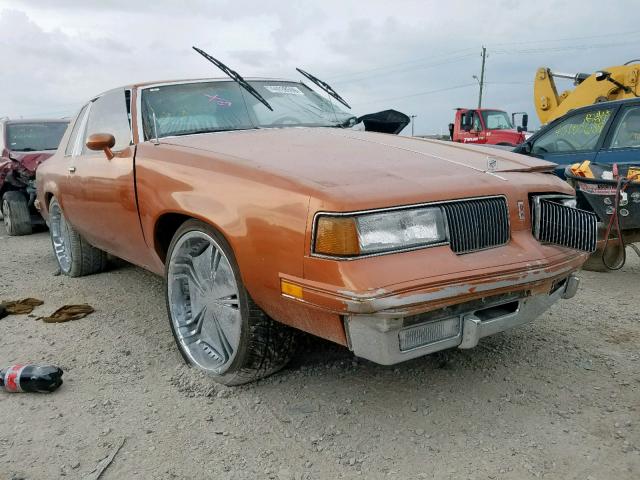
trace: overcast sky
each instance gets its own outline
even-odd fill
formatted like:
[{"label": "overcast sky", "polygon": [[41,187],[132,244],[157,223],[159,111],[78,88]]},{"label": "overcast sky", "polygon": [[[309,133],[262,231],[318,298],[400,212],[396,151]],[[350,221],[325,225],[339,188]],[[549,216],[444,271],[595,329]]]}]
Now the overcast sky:
[{"label": "overcast sky", "polygon": [[480,74],[481,46],[487,46],[486,85],[483,106],[530,113],[531,124],[537,124],[532,98],[534,73],[540,65],[564,72],[590,72],[640,57],[640,11],[637,1],[543,0],[534,1],[489,0],[467,1],[280,1],[156,0],[152,1],[120,0],[0,0],[0,116],[61,116],[74,114],[82,103],[103,90],[137,81],[219,76],[214,67],[190,49],[196,44],[246,76],[272,76],[298,79],[296,65],[327,81],[352,105],[354,113],[362,114],[389,108],[416,115],[415,134],[446,132],[455,107],[476,106],[479,87],[472,76]]}]

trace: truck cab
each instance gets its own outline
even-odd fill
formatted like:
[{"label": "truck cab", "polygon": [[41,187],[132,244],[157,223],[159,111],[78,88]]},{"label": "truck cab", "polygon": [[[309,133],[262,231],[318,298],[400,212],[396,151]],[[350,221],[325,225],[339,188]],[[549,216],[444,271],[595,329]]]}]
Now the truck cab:
[{"label": "truck cab", "polygon": [[509,146],[515,146],[525,141],[525,133],[527,128],[528,118],[526,112],[522,116],[522,125],[514,128],[514,113],[510,119],[506,111],[495,109],[471,109],[457,108],[454,123],[449,124],[449,128],[451,140],[455,142]]}]

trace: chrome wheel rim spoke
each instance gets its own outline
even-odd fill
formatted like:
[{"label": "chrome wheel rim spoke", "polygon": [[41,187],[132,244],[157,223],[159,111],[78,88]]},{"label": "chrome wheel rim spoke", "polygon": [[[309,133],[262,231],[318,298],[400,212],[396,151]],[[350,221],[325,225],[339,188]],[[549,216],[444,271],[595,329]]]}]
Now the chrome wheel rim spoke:
[{"label": "chrome wheel rim spoke", "polygon": [[177,337],[186,355],[192,363],[205,370],[220,374],[227,370],[235,357],[240,340],[242,320],[239,304],[239,291],[233,270],[226,255],[213,238],[203,232],[194,231],[184,234],[176,243],[169,261],[167,283],[171,321]]},{"label": "chrome wheel rim spoke", "polygon": [[69,236],[69,228],[66,222],[66,220],[59,207],[56,205],[51,209],[50,216],[50,229],[53,247],[55,255],[61,268],[65,272],[69,270],[71,262],[69,247],[70,243]]},{"label": "chrome wheel rim spoke", "polygon": [[11,230],[11,221],[9,207],[8,202],[9,201],[3,200],[2,207],[3,221],[4,219],[5,226],[7,230]]}]

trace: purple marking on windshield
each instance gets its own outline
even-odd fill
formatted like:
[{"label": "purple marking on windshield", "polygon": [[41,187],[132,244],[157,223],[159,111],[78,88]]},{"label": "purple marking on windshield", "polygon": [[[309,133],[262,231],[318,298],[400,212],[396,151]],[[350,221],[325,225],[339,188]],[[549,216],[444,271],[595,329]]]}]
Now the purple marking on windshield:
[{"label": "purple marking on windshield", "polygon": [[220,97],[217,95],[211,95],[205,94],[205,96],[209,99],[209,103],[214,102],[219,106],[224,107],[230,107],[232,104],[232,102],[224,99]]}]

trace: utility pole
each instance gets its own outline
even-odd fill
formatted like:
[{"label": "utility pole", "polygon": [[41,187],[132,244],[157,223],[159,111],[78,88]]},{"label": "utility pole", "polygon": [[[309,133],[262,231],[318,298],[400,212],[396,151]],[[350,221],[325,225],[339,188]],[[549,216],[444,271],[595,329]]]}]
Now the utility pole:
[{"label": "utility pole", "polygon": [[486,59],[486,47],[483,46],[481,56],[482,56],[482,60],[481,73],[479,81],[479,92],[478,109],[480,109],[482,105],[482,98],[484,82],[485,63]]},{"label": "utility pole", "polygon": [[414,119],[418,116],[416,115],[412,115],[410,116],[411,120],[411,135],[413,138],[414,134],[414,124],[415,120]]}]

